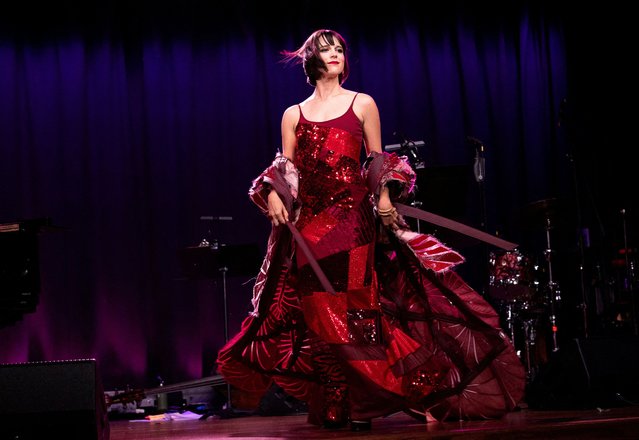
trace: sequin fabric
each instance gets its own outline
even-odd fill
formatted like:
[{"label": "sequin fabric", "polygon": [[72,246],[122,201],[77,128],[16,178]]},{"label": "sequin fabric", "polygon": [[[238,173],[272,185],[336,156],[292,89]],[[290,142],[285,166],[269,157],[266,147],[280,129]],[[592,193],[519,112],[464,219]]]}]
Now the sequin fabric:
[{"label": "sequin fabric", "polygon": [[302,212],[296,227],[305,235],[324,237],[335,224],[334,220],[340,220],[346,217],[349,212],[366,201],[367,190],[360,172],[359,156],[361,149],[361,139],[354,138],[350,133],[339,129],[318,126],[314,124],[304,123],[298,125],[297,131],[298,143],[295,162],[300,174],[300,198],[302,205]]},{"label": "sequin fabric", "polygon": [[411,373],[407,378],[405,385],[406,387],[405,392],[408,399],[414,402],[418,402],[425,397],[428,396],[439,383],[443,377],[443,373],[439,371],[431,371],[419,369]]},{"label": "sequin fabric", "polygon": [[[310,123],[300,123],[297,128],[298,146],[295,159],[295,163],[299,170],[301,211],[297,226],[326,273],[330,273],[330,280],[336,290],[343,291],[348,289],[349,272],[365,273],[369,258],[351,258],[349,251],[374,241],[374,217],[366,186],[361,175],[359,159],[362,140],[341,129],[325,127]],[[321,289],[317,284],[316,277],[304,258],[298,254],[297,264],[300,269],[300,279],[299,288],[307,294]]]}]

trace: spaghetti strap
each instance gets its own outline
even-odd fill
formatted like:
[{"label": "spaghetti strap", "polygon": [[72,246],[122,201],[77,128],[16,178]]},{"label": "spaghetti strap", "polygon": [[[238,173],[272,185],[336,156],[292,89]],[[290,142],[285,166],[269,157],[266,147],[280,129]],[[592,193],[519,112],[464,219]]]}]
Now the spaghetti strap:
[{"label": "spaghetti strap", "polygon": [[324,127],[339,128],[347,131],[359,138],[361,138],[363,134],[362,124],[353,109],[354,103],[356,98],[359,93],[355,93],[349,106],[343,114],[337,117],[323,121],[313,121],[308,119],[304,113],[301,104],[298,104],[299,114],[299,118],[298,123],[308,123]]},{"label": "spaghetti strap", "polygon": [[354,96],[350,106],[349,109],[353,109],[352,108],[354,104],[354,102],[356,98],[359,94],[359,92],[356,92]]}]

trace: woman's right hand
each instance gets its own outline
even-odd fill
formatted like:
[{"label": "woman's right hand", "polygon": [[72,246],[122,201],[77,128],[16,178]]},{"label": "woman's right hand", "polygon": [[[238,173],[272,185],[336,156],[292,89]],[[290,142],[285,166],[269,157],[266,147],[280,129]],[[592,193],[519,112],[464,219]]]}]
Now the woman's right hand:
[{"label": "woman's right hand", "polygon": [[277,226],[281,224],[285,224],[289,219],[288,213],[281,199],[275,190],[271,190],[268,196],[268,216],[273,226]]}]

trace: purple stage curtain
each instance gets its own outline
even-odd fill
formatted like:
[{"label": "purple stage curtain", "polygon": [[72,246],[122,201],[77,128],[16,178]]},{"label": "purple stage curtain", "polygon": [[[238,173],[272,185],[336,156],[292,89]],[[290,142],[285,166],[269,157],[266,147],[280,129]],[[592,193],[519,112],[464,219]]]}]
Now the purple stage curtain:
[{"label": "purple stage curtain", "polygon": [[[472,169],[476,150],[466,142],[469,135],[484,142],[486,167],[485,193],[487,230],[517,242],[526,236],[512,219],[515,212],[535,200],[572,195],[571,168],[565,157],[571,147],[558,123],[561,102],[569,92],[568,54],[562,20],[523,8],[510,8],[504,13],[475,15],[473,10],[438,10],[419,17],[401,1],[389,25],[379,13],[368,23],[349,19],[355,12],[318,24],[306,7],[269,25],[238,7],[222,16],[213,8],[177,11],[174,23],[169,16],[142,19],[146,10],[92,10],[87,5],[75,15],[68,10],[58,11],[57,25],[40,30],[19,21],[0,32],[0,223],[49,216],[57,228],[40,234],[41,292],[37,310],[0,329],[0,362],[97,358],[106,388],[156,385],[160,379],[169,383],[211,375],[217,349],[224,343],[223,287],[220,279],[190,280],[181,274],[177,251],[212,237],[228,244],[257,244],[263,252],[270,225],[247,200],[250,181],[271,161],[280,145],[280,117],[287,106],[304,100],[311,92],[300,67],[280,64],[280,49],[295,49],[316,26],[332,26],[349,40],[352,75],[344,86],[373,95],[381,111],[383,143],[394,144],[406,139],[423,140],[426,168],[452,167],[464,170],[460,205],[466,221],[478,228],[482,218]],[[228,277],[229,327],[232,335],[250,308],[252,274]],[[231,216],[233,221],[206,222],[200,216]]]}]

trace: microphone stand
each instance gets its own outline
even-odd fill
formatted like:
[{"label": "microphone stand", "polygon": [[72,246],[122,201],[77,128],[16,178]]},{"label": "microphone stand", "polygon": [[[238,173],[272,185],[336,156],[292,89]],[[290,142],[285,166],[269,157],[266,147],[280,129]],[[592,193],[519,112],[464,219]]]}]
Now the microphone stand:
[{"label": "microphone stand", "polygon": [[626,287],[630,295],[631,303],[631,316],[633,327],[633,332],[635,336],[639,336],[638,323],[637,324],[634,284],[634,268],[629,256],[630,250],[628,246],[626,219],[625,215],[627,210],[623,209],[621,210],[623,225],[624,253],[627,282],[626,281]]},{"label": "microphone stand", "polygon": [[480,143],[476,149],[475,160],[473,168],[475,179],[479,187],[479,192],[481,215],[480,222],[481,229],[487,232],[487,212],[484,179],[485,181],[485,168],[484,145]]},{"label": "microphone stand", "polygon": [[[475,156],[473,168],[474,176],[479,188],[480,218],[480,229],[487,233],[487,213],[486,200],[485,177],[486,176],[485,169],[484,144],[478,139],[471,137],[466,138],[475,148]],[[488,266],[489,258],[488,250],[484,244],[484,274],[489,273]],[[489,276],[482,276],[482,293],[485,297],[487,293],[487,283],[489,283]]]},{"label": "microphone stand", "polygon": [[[589,231],[583,224],[582,205],[579,171],[577,161],[575,160],[573,136],[572,130],[568,129],[566,133],[569,151],[566,155],[570,163],[572,174],[572,181],[575,199],[578,256],[579,282],[579,286],[581,297],[581,302],[577,307],[581,312],[581,316],[583,327],[583,334],[584,338],[589,338],[588,307],[588,296],[586,286],[585,275],[586,253],[585,248],[590,246]],[[559,103],[559,112],[556,126],[559,131],[567,125],[569,129],[571,124],[565,124],[571,119],[567,116],[569,108],[566,97]],[[551,296],[553,293],[551,283]],[[601,228],[603,237],[603,228]]]},{"label": "microphone stand", "polygon": [[[395,152],[401,156],[405,156],[413,169],[414,172],[425,168],[425,163],[418,149],[426,145],[423,140],[414,141],[409,139],[401,133],[395,131],[393,134],[400,137],[402,143],[386,145],[383,150],[389,153]],[[422,202],[417,199],[418,187],[419,186],[415,185],[415,199],[410,203],[413,207],[418,208],[422,207]],[[421,233],[421,223],[420,219],[417,219],[416,227],[417,233]]]},{"label": "microphone stand", "polygon": [[[581,297],[581,302],[577,307],[581,312],[581,316],[583,327],[583,334],[584,338],[590,337],[588,295],[586,284],[586,248],[590,246],[590,241],[589,230],[583,223],[582,196],[580,182],[579,169],[575,154],[572,129],[566,131],[569,148],[569,153],[565,155],[568,159],[571,167],[575,201],[576,219],[579,274],[579,286]],[[560,129],[566,126],[566,122],[571,120],[566,116],[569,110],[567,100],[565,97],[560,103],[559,108],[559,115],[556,128]],[[590,198],[595,216],[598,218],[598,211],[591,197]],[[599,227],[602,238],[606,235],[600,220]],[[586,195],[591,195],[585,180],[586,190]],[[592,262],[589,262],[589,268],[592,269]],[[569,129],[571,124],[567,124]]]},{"label": "microphone stand", "polygon": [[589,338],[588,315],[588,304],[585,283],[585,254],[584,235],[587,230],[582,224],[582,217],[580,203],[580,198],[579,183],[577,175],[577,167],[574,158],[570,153],[567,156],[572,166],[573,182],[575,192],[576,206],[576,214],[579,258],[579,277],[581,296],[581,302],[578,306],[582,313],[583,333],[584,338]]}]

